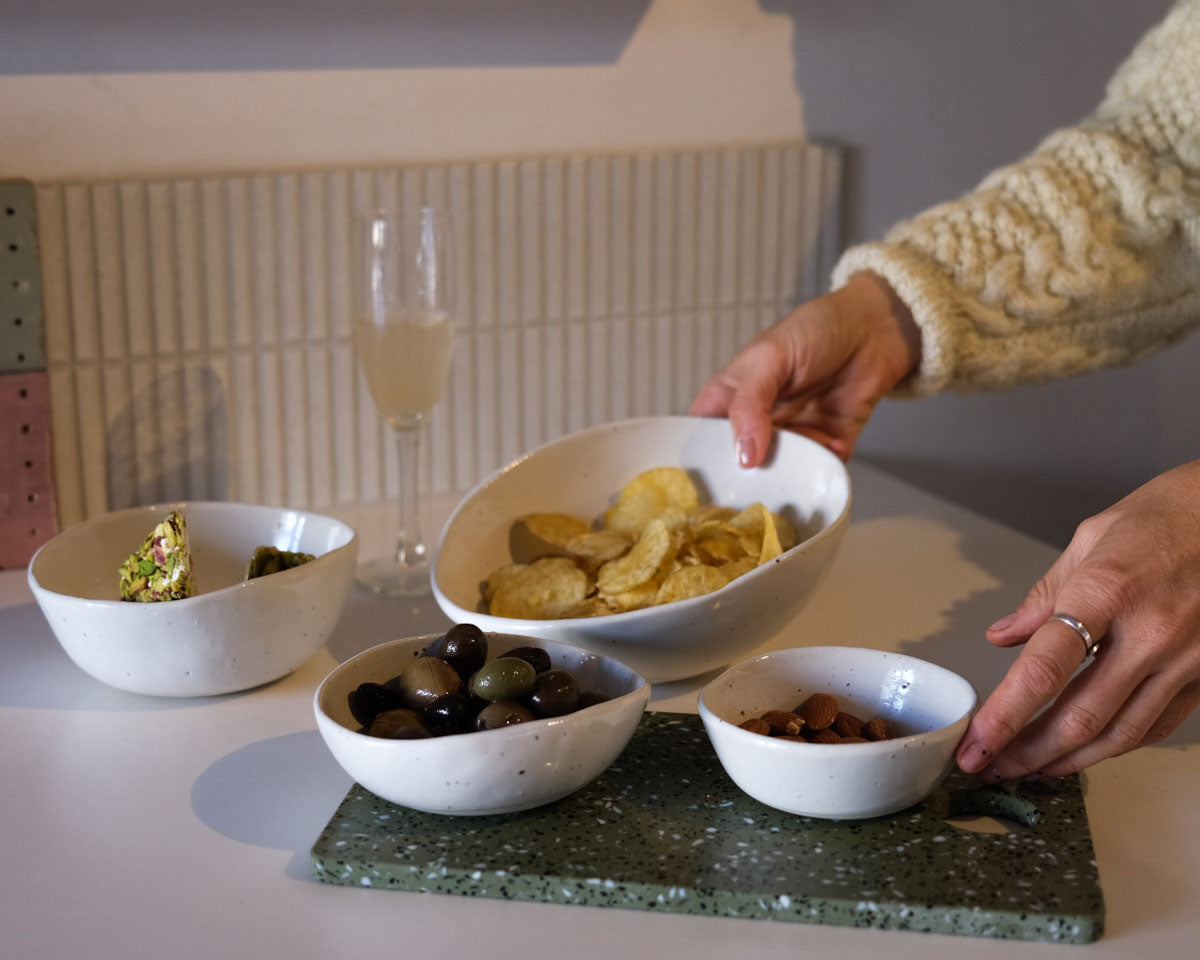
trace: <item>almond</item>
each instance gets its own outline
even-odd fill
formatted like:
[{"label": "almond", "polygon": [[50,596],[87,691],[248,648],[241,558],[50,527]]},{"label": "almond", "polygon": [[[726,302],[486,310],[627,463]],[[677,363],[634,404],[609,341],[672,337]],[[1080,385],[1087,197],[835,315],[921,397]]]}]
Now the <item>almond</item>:
[{"label": "almond", "polygon": [[830,728],[844,738],[853,737],[857,738],[862,736],[863,720],[852,714],[839,710]]},{"label": "almond", "polygon": [[763,714],[761,719],[767,723],[774,735],[787,735],[794,736],[799,734],[806,724],[806,719],[793,712],[777,710],[771,710]]},{"label": "almond", "polygon": [[811,732],[807,739],[812,743],[839,743],[843,742],[841,737],[830,728],[825,728]]},{"label": "almond", "polygon": [[826,693],[814,693],[796,708],[796,713],[803,717],[805,726],[813,730],[825,730],[833,724],[839,712],[838,702],[834,696]]},{"label": "almond", "polygon": [[758,717],[753,717],[738,725],[740,728],[753,733],[770,736],[771,728],[767,721]]},{"label": "almond", "polygon": [[872,741],[891,739],[897,736],[897,731],[892,721],[884,717],[874,717],[863,726],[862,735]]}]

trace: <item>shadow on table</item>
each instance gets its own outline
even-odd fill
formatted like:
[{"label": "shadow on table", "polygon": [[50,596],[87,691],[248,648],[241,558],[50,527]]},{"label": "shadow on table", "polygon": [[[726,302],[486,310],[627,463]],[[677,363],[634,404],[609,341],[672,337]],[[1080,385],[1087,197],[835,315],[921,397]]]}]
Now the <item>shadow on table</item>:
[{"label": "shadow on table", "polygon": [[256,846],[291,851],[295,854],[284,872],[293,879],[308,880],[311,875],[310,849],[345,795],[352,782],[331,756],[317,731],[311,730],[269,738],[238,749],[211,764],[194,782],[191,792],[191,807],[201,821],[215,831],[231,839]]}]

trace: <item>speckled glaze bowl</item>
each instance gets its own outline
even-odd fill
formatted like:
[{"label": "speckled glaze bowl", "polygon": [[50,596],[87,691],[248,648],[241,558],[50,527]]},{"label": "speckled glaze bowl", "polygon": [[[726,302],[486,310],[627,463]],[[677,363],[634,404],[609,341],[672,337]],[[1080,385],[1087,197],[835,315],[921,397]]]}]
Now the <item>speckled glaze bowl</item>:
[{"label": "speckled glaze bowl", "polygon": [[519,635],[488,633],[488,660],[521,645],[539,646],[549,654],[553,666],[569,670],[583,688],[609,696],[609,700],[564,716],[535,720],[503,728],[422,739],[392,740],[362,734],[348,706],[348,694],[366,681],[381,683],[400,674],[438,635],[400,639],[374,646],[335,668],[320,685],[313,700],[318,729],[336,760],[355,781],[377,795],[396,804],[431,813],[461,815],[499,814],[533,808],[565,797],[592,781],[611,765],[632,737],[650,697],[650,686],[641,676],[617,660],[551,641]]},{"label": "speckled glaze bowl", "polygon": [[[115,511],[72,526],[41,547],[29,564],[27,582],[61,646],[79,667],[105,684],[135,693],[172,697],[210,696],[244,690],[286,676],[323,646],[342,615],[352,581],[358,546],[355,530],[334,518],[281,507],[207,501],[160,504]],[[118,568],[172,509],[182,511],[187,525],[198,594],[185,599],[145,603],[120,601]],[[298,567],[245,581],[246,568],[256,548],[264,545],[316,555],[316,559]]]},{"label": "speckled glaze bowl", "polygon": [[[889,814],[906,808],[927,797],[952,769],[954,751],[978,702],[970,682],[941,666],[906,655],[867,648],[816,646],[770,652],[738,663],[703,688],[697,705],[707,734],[727,774],[744,791],[764,804],[786,812],[827,819],[860,819]],[[791,710],[814,692],[836,695],[841,708],[866,720],[879,715],[892,719],[902,735],[894,739],[862,743],[830,744],[792,742],[740,729],[739,723],[773,709]]]},{"label": "speckled glaze bowl", "polygon": [[[455,622],[470,620],[485,630],[508,631],[552,639],[617,657],[654,683],[685,678],[729,664],[761,647],[801,612],[832,563],[849,522],[851,489],[845,465],[822,446],[796,433],[777,432],[765,465],[745,470],[736,463],[730,425],[726,420],[683,417],[653,417],[616,422],[576,433],[536,449],[479,484],[458,506],[443,529],[433,566],[432,589],[441,609]],[[784,554],[704,596],[628,612],[578,619],[532,620],[506,618],[480,613],[480,585],[493,571],[512,562],[510,533],[514,520],[526,513],[559,512],[587,519],[598,518],[637,474],[656,466],[678,466],[687,470],[701,491],[703,502],[744,508],[757,501],[789,517],[802,541]]]}]

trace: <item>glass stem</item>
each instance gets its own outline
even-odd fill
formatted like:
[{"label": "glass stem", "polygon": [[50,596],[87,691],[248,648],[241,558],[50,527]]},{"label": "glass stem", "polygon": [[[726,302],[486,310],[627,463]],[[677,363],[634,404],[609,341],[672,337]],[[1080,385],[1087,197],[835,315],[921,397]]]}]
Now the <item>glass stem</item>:
[{"label": "glass stem", "polygon": [[396,561],[402,567],[423,562],[426,556],[426,546],[422,538],[419,521],[419,454],[421,434],[421,425],[408,428],[393,428],[396,439],[399,458],[399,494],[400,510],[396,546]]}]

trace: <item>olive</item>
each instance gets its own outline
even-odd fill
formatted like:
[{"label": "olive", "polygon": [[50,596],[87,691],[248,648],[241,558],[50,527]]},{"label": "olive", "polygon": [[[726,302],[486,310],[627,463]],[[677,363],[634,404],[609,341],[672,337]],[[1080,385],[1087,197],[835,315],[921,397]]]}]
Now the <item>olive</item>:
[{"label": "olive", "polygon": [[444,694],[437,698],[422,712],[434,736],[439,736],[467,732],[472,729],[476,715],[486,705],[486,701],[480,701],[462,692]]},{"label": "olive", "polygon": [[486,664],[471,676],[469,685],[470,693],[490,702],[509,700],[515,700],[531,692],[536,684],[536,673],[533,667],[525,660],[507,656],[498,658]]},{"label": "olive", "polygon": [[415,710],[423,710],[439,697],[449,693],[461,692],[463,683],[457,672],[448,664],[439,658],[424,656],[413,661],[400,676],[399,685],[405,706]]},{"label": "olive", "polygon": [[498,728],[534,720],[534,715],[524,706],[511,700],[502,700],[490,704],[479,713],[475,720],[475,729],[480,731]]},{"label": "olive", "polygon": [[577,709],[581,710],[591,706],[606,702],[612,698],[593,690],[580,692]]},{"label": "olive", "polygon": [[551,669],[551,661],[548,653],[541,648],[530,646],[521,646],[508,651],[502,656],[515,658],[524,660],[534,667],[535,672],[539,674]]},{"label": "olive", "polygon": [[450,664],[465,681],[486,662],[488,648],[486,636],[477,625],[464,623],[452,626],[447,632],[432,643],[427,651],[428,655],[440,658]]},{"label": "olive", "polygon": [[534,689],[526,700],[536,717],[555,717],[575,711],[578,706],[580,692],[578,683],[568,671],[561,669],[552,669],[538,675]]},{"label": "olive", "polygon": [[402,700],[398,693],[378,683],[364,682],[348,694],[348,704],[354,718],[364,727],[368,727],[379,712],[404,706]]},{"label": "olive", "polygon": [[417,739],[431,736],[429,729],[420,715],[413,710],[398,708],[381,712],[375,717],[367,731],[370,736],[391,739]]}]

